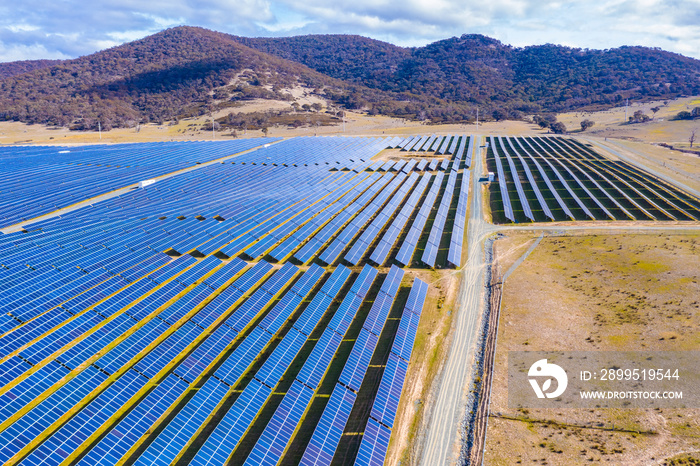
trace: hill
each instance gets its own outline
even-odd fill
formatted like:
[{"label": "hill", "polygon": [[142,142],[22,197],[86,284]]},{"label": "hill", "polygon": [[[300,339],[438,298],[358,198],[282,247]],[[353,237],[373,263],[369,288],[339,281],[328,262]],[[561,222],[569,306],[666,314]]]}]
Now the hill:
[{"label": "hill", "polygon": [[700,94],[700,61],[655,48],[639,47],[623,47],[605,50],[578,49],[550,44],[520,48],[512,47],[485,36],[472,34],[443,40],[419,48],[401,48],[383,42],[356,36],[305,36],[281,38],[236,39],[249,46],[303,64],[333,77],[388,91],[424,94],[451,101],[478,104],[488,108],[507,107],[526,111],[560,111],[611,104],[629,98],[640,100],[672,98]]},{"label": "hill", "polygon": [[472,120],[478,106],[483,114],[501,118],[519,118],[524,114],[602,108],[629,98],[642,101],[700,94],[700,61],[657,49],[641,47],[593,50],[547,45],[516,48],[481,35],[465,35],[435,42],[424,47],[405,48],[357,35],[314,35],[280,38],[244,38],[193,27],[183,26],[74,60],[0,63],[0,119],[89,129],[101,122],[102,127],[129,126],[141,121],[167,121],[236,106],[239,101],[253,99],[294,100],[289,90],[301,86],[332,102],[353,109],[415,119],[428,119],[436,123]]},{"label": "hill", "polygon": [[[0,119],[20,121],[29,123],[64,126],[71,125],[76,129],[96,129],[98,120],[104,128],[129,126],[139,122],[171,120],[190,115],[198,115],[235,105],[236,101],[258,98],[290,101],[293,97],[286,91],[297,86],[327,90],[335,99],[349,101],[347,96],[364,96],[363,89],[320,73],[305,66],[246,47],[231,36],[199,28],[180,27],[167,30],[140,40],[76,59],[63,61],[20,74],[16,73],[0,80]],[[19,64],[5,64],[6,70],[19,69]],[[371,94],[381,99],[388,98],[373,90]]]},{"label": "hill", "polygon": [[0,79],[14,76],[29,72],[38,69],[49,67],[58,64],[62,60],[24,60],[14,62],[0,63]]}]

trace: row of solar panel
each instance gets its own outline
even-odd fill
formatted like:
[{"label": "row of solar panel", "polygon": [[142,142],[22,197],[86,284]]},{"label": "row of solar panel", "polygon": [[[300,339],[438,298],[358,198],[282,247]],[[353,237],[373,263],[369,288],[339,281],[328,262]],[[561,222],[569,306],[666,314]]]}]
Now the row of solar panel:
[{"label": "row of solar panel", "polygon": [[379,466],[384,464],[391,434],[403,388],[423,306],[427,295],[428,285],[416,277],[413,284],[407,303],[400,320],[399,328],[394,340],[370,413],[355,462],[356,465]]},{"label": "row of solar panel", "polygon": [[[491,137],[491,148],[498,173],[504,215],[507,220],[517,221],[513,203],[516,199],[518,210],[526,220],[536,221],[540,218],[556,220],[567,217],[573,219],[626,219],[685,220],[700,219],[700,202],[677,189],[659,182],[649,183],[649,177],[625,163],[605,160],[581,144],[560,138],[515,138]],[[506,158],[507,171],[501,160],[501,154]],[[510,191],[510,187],[514,187],[515,197]],[[500,151],[496,145],[497,138]]]},{"label": "row of solar panel", "polygon": [[448,216],[453,197],[458,172],[451,170],[446,187],[443,193],[439,207],[433,223],[431,229],[421,260],[430,267],[434,267],[443,233]]},{"label": "row of solar panel", "polygon": [[[125,370],[134,371],[148,379],[152,378],[187,346],[193,342],[203,330],[197,323],[197,319],[186,320],[214,290],[206,283],[199,284],[181,299],[169,305],[174,297],[186,288],[177,278],[191,284],[213,272],[210,279],[215,282],[221,280],[218,275],[231,276],[230,268],[240,271],[246,265],[239,260],[225,265],[213,257],[194,265],[175,279],[168,282],[155,293],[131,308],[85,336],[76,344],[57,356],[47,355],[30,376],[14,386],[4,396],[16,397],[2,414],[19,416],[0,436],[9,444],[0,451],[0,457],[5,461],[20,451],[32,438],[20,433],[28,429],[39,433],[68,410],[78,407],[85,396],[70,398],[72,405],[52,408],[49,414],[42,414],[42,406],[56,404],[57,396],[66,397],[66,387],[72,383],[65,384],[46,398],[24,414],[18,410],[42,391],[31,390],[32,380],[42,376],[44,372],[55,373],[52,367],[62,367],[66,374],[71,370],[72,380],[80,379],[84,373],[101,374],[101,380],[89,389],[92,396],[99,392],[99,386],[110,376],[121,377]],[[34,464],[48,461],[41,449],[35,454],[43,457],[30,456],[27,461]],[[63,432],[69,433],[72,426],[68,425],[53,434],[60,439]],[[133,319],[134,309],[142,303],[141,315]],[[146,347],[156,345],[155,349],[143,357],[141,353]],[[104,331],[115,323],[119,323],[115,329],[104,336]],[[61,441],[58,447],[64,453],[68,447]]]},{"label": "row of solar panel", "polygon": [[447,170],[450,160],[446,158],[442,160],[432,158],[430,162],[426,160],[418,160],[414,159],[394,161],[390,160],[386,162],[378,161],[367,168],[367,171],[383,171],[385,172],[392,171],[408,173],[415,171],[421,172],[427,170],[433,171],[439,168],[442,170]]},{"label": "row of solar panel", "polygon": [[38,216],[100,194],[149,178],[169,173],[194,164],[209,161],[249,149],[276,140],[271,138],[235,141],[202,143],[175,143],[169,146],[155,143],[130,144],[107,149],[104,145],[87,149],[34,148],[29,156],[24,148],[4,148],[0,156],[3,161],[0,170],[0,228]]}]

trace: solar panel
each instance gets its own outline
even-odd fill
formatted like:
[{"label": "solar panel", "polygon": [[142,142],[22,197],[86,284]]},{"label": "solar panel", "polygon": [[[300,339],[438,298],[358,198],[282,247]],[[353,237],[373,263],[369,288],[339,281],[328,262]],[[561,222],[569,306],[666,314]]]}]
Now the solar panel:
[{"label": "solar panel", "polygon": [[187,383],[173,375],[170,375],[152,391],[123,419],[100,440],[77,465],[84,466],[109,463],[114,464],[124,457],[129,449],[152,427],[154,422],[164,413],[187,388]]},{"label": "solar panel", "polygon": [[[533,214],[521,183],[519,174],[512,158],[506,149],[501,136],[498,137],[500,146],[506,158],[510,170],[511,178],[515,186],[525,216],[534,222]],[[491,137],[491,141],[493,142],[495,138]]]},{"label": "solar panel", "polygon": [[371,360],[375,348],[378,342],[378,337],[364,328],[362,328],[356,340],[350,355],[339,378],[339,382],[355,392],[359,391],[361,385]]},{"label": "solar panel", "polygon": [[224,362],[215,373],[216,377],[230,386],[234,385],[244,373],[248,367],[272,338],[271,334],[260,328],[256,327],[239,345]]},{"label": "solar panel", "polygon": [[246,387],[201,447],[190,463],[199,466],[219,464],[225,464],[228,458],[252,422],[257,412],[271,393],[272,389],[253,379]]},{"label": "solar panel", "polygon": [[[513,145],[510,138],[506,138],[510,147],[510,148],[519,160],[524,170],[531,188],[535,194],[539,204],[546,216],[553,220],[555,219],[549,208],[537,185],[537,184],[527,163]],[[499,137],[499,142],[503,150],[507,153],[506,149],[503,142],[503,137]]]},{"label": "solar panel", "polygon": [[408,367],[408,363],[394,354],[390,354],[385,367],[382,377],[372,408],[370,416],[387,427],[392,428],[397,411]]},{"label": "solar panel", "polygon": [[246,460],[245,464],[252,466],[272,466],[278,463],[282,452],[290,441],[294,432],[314,394],[313,390],[298,381],[294,381],[290,388],[262,433]]},{"label": "solar panel", "polygon": [[229,387],[214,378],[210,378],[195,394],[184,407],[167,425],[164,429],[134,463],[140,466],[160,464],[170,464],[193,436],[209,415],[224,397],[228,391]]},{"label": "solar panel", "polygon": [[148,379],[131,370],[125,373],[96,398],[27,456],[21,464],[59,464],[80,447],[92,433],[96,431],[132,397],[140,389],[147,383]]},{"label": "solar panel", "polygon": [[301,464],[330,464],[333,458],[356,398],[355,394],[341,385],[337,385],[332,393],[301,460]]},{"label": "solar panel", "polygon": [[551,181],[544,170],[539,162],[530,153],[522,144],[518,138],[516,141],[521,149],[526,153],[530,160],[537,168],[541,178],[544,180],[551,193],[555,198],[560,208],[565,212],[567,216],[573,220],[576,219],[553,185]]},{"label": "solar panel", "polygon": [[234,340],[239,333],[225,325],[222,325],[190,354],[183,362],[179,364],[173,372],[180,377],[191,384],[217,356]]},{"label": "solar panel", "polygon": [[107,375],[92,366],[89,366],[40,403],[9,426],[0,435],[0,461],[5,463],[23,448],[39,433],[43,431],[59,418],[73,408],[76,402],[82,399],[100,384],[107,379]]},{"label": "solar panel", "polygon": [[498,183],[504,208],[504,213],[505,217],[515,223],[515,219],[510,199],[508,193],[508,189],[506,183],[505,173],[497,150],[493,136],[491,136],[491,144],[490,146],[493,153],[497,169]]},{"label": "solar panel", "polygon": [[370,418],[365,429],[355,463],[355,465],[362,466],[381,466],[384,464],[391,434],[390,430],[373,419]]}]

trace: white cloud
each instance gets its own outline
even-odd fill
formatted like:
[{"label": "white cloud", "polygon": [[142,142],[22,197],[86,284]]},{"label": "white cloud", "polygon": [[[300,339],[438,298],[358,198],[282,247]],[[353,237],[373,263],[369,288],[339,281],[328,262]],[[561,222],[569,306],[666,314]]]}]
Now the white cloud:
[{"label": "white cloud", "polygon": [[340,33],[359,34],[407,46],[424,45],[432,41],[468,33],[481,33],[518,46],[547,43],[567,44],[587,48],[609,48],[624,45],[655,46],[700,58],[700,0],[607,0],[599,2],[585,2],[566,0],[407,0],[398,3],[394,0],[203,0],[121,0],[63,0],[59,2],[40,0],[24,0],[18,3],[0,5],[0,60],[78,56],[146,36],[168,27],[186,24],[244,36],[260,36],[317,33]]}]

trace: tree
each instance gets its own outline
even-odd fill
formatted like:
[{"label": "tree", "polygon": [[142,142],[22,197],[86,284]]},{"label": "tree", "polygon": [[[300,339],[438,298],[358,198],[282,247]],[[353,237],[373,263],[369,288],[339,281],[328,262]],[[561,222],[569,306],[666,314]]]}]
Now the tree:
[{"label": "tree", "polygon": [[506,112],[501,109],[497,109],[492,112],[492,116],[496,121],[500,121],[505,119],[508,117],[507,116]]},{"label": "tree", "polygon": [[567,129],[565,125],[561,122],[556,121],[558,122],[551,124],[550,128],[553,133],[558,134],[563,134],[567,132]]},{"label": "tree", "polygon": [[653,107],[650,109],[653,113],[655,118],[655,114],[660,110],[660,107],[656,106],[657,107]]},{"label": "tree", "polygon": [[690,147],[692,150],[693,145],[695,141],[697,129],[693,129],[691,133],[689,139]]},{"label": "tree", "polygon": [[690,112],[686,111],[682,111],[677,114],[676,119],[681,120],[685,120],[692,119],[692,115]]},{"label": "tree", "polygon": [[264,136],[267,136],[268,135],[268,131],[269,131],[267,127],[263,127],[262,129],[262,134],[263,132]]},{"label": "tree", "polygon": [[547,128],[550,126],[550,122],[545,118],[540,115],[534,115],[533,118],[533,122],[535,123],[543,129]]},{"label": "tree", "polygon": [[700,118],[700,107],[695,107],[691,112],[691,116],[693,119],[698,118]]},{"label": "tree", "polygon": [[584,120],[580,122],[581,127],[581,131],[584,132],[591,127],[595,125],[595,122],[591,120],[585,119]]},{"label": "tree", "polygon": [[633,116],[629,117],[629,123],[641,123],[646,122],[650,120],[650,117],[642,112],[641,110],[638,110],[634,112]]}]

